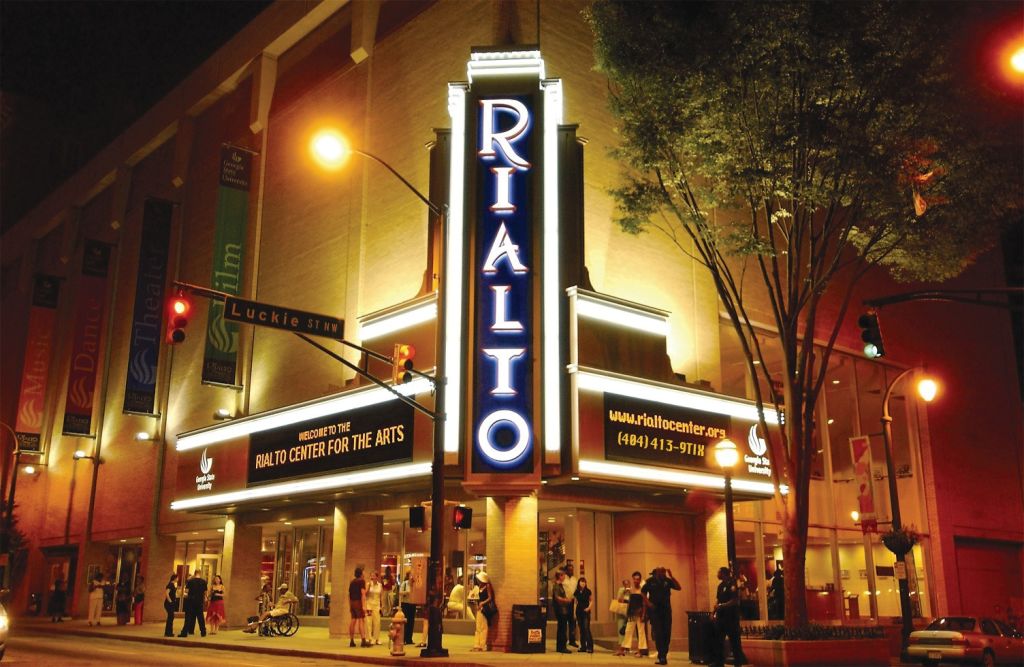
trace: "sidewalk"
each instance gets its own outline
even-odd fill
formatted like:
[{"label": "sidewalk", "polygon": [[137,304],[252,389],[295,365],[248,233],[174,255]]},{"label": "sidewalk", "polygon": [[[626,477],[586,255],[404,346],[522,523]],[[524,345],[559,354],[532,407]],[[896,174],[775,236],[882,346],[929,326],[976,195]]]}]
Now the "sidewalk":
[{"label": "sidewalk", "polygon": [[[163,636],[163,623],[119,626],[112,623],[90,628],[82,619],[55,624],[43,619],[19,618],[12,624],[11,634],[61,634],[158,644],[195,647],[296,657],[337,660],[342,663],[380,664],[385,665],[443,664],[464,667],[504,666],[518,664],[541,665],[611,665],[628,666],[653,665],[655,658],[624,658],[614,656],[613,651],[596,643],[594,654],[561,654],[554,652],[554,639],[549,638],[547,654],[522,654],[498,652],[472,653],[473,636],[461,635],[445,635],[443,645],[450,652],[447,659],[427,659],[419,657],[420,648],[407,646],[405,657],[390,657],[383,633],[382,645],[365,648],[349,648],[347,635],[342,639],[330,639],[325,627],[303,627],[292,637],[263,637],[236,630],[227,630],[214,635],[167,638]],[[674,652],[669,655],[670,664],[690,665],[686,652]],[[180,631],[180,618],[176,624],[176,631]]]}]

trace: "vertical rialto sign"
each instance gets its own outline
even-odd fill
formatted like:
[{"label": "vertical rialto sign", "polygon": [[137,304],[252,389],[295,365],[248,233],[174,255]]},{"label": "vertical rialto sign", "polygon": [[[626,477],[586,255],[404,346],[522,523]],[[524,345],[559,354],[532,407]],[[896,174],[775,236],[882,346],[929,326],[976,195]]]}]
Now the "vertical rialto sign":
[{"label": "vertical rialto sign", "polygon": [[[211,285],[213,289],[235,296],[240,295],[248,212],[248,204],[251,180],[252,152],[237,147],[224,145],[221,150],[218,197]],[[236,385],[238,342],[238,325],[224,318],[224,302],[217,300],[210,301],[202,376],[202,382]]]},{"label": "vertical rialto sign", "polygon": [[479,98],[475,159],[476,181],[478,185],[474,275],[477,310],[473,351],[475,386],[471,426],[472,470],[479,473],[521,473],[534,469],[533,377],[533,327],[534,205],[535,171],[531,159],[534,129],[532,96],[505,96]]},{"label": "vertical rialto sign", "polygon": [[94,391],[98,372],[105,321],[106,295],[112,246],[88,238],[85,242],[81,275],[75,301],[71,362],[69,371],[63,428],[63,434],[91,436]]},{"label": "vertical rialto sign", "polygon": [[56,276],[36,275],[34,285],[27,329],[27,337],[15,425],[19,449],[23,451],[41,451],[41,431],[47,382],[52,356],[60,282]]},{"label": "vertical rialto sign", "polygon": [[155,413],[156,385],[160,351],[162,347],[162,320],[164,305],[165,284],[167,275],[170,232],[173,203],[149,198],[145,203],[137,273],[136,289],[131,331],[123,408],[125,412],[151,415]]}]

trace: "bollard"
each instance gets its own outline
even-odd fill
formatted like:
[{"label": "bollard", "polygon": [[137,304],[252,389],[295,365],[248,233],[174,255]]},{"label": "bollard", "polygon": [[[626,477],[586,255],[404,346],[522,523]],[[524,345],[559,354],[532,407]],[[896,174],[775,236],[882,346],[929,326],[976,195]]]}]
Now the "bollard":
[{"label": "bollard", "polygon": [[404,630],[407,620],[401,609],[398,609],[392,618],[389,631],[389,635],[391,642],[391,648],[390,655],[395,656],[405,656],[404,645]]}]

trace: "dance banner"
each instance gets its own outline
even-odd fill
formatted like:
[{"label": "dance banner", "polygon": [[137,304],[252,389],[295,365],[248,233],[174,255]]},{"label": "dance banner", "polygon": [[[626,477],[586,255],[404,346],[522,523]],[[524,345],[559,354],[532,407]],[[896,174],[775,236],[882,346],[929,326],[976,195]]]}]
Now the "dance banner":
[{"label": "dance banner", "polygon": [[[211,285],[213,289],[235,296],[240,295],[248,211],[248,203],[251,180],[252,152],[225,144],[221,149],[220,178],[215,233],[215,242]],[[238,325],[224,318],[224,302],[218,300],[210,300],[202,377],[203,382],[231,385],[236,385],[238,341]]]},{"label": "dance banner", "polygon": [[15,428],[19,450],[24,451],[41,452],[41,432],[48,375],[52,356],[60,283],[59,277],[36,274],[27,329],[27,338]]},{"label": "dance banner", "polygon": [[162,339],[161,333],[166,279],[167,275],[170,232],[173,203],[164,200],[148,199],[144,208],[137,277],[123,409],[125,412],[149,415],[155,415],[157,375]]},{"label": "dance banner", "polygon": [[76,300],[72,345],[72,351],[65,407],[63,434],[70,435],[91,436],[94,391],[98,373],[104,325],[108,274],[112,246],[104,243],[87,239],[85,243],[81,278]]}]

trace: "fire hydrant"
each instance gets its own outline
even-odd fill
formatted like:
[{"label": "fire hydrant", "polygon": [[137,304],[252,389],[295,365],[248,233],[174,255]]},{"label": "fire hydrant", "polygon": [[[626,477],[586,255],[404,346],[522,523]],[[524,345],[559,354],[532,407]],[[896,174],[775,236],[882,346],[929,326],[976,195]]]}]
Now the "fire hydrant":
[{"label": "fire hydrant", "polygon": [[392,617],[389,631],[389,635],[391,642],[391,649],[390,654],[393,656],[405,656],[404,645],[404,630],[407,620],[401,609],[398,609]]}]

